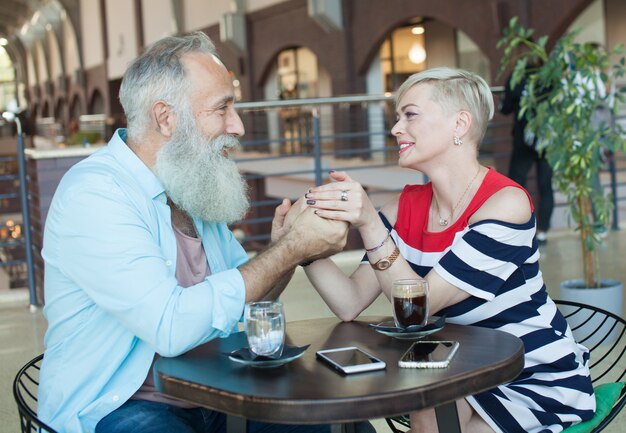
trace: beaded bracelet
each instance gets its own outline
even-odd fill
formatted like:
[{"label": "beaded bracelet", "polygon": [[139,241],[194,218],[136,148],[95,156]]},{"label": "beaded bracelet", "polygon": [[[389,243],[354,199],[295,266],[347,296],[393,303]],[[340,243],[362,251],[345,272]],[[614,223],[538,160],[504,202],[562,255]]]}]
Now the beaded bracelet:
[{"label": "beaded bracelet", "polygon": [[376,251],[380,249],[386,242],[391,236],[391,232],[390,234],[389,230],[386,236],[383,240],[383,241],[379,243],[379,244],[372,248],[365,248],[365,250],[367,253],[371,253]]}]

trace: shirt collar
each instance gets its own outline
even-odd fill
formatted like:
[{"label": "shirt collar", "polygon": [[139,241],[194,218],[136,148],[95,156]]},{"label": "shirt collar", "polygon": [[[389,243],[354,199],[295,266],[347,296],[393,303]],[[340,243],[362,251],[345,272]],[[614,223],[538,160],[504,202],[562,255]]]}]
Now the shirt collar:
[{"label": "shirt collar", "polygon": [[108,147],[111,153],[114,157],[128,172],[133,174],[141,188],[152,198],[165,202],[166,199],[164,187],[156,176],[145,164],[129,147],[125,141],[127,137],[127,129],[121,128],[116,130],[109,142]]}]

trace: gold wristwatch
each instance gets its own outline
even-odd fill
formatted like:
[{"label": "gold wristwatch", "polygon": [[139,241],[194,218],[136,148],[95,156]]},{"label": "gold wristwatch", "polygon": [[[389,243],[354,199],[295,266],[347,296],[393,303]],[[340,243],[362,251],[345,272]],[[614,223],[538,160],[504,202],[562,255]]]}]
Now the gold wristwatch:
[{"label": "gold wristwatch", "polygon": [[391,267],[395,260],[396,260],[400,253],[399,249],[396,245],[392,253],[387,257],[381,259],[374,263],[368,258],[373,269],[380,271],[383,271]]}]

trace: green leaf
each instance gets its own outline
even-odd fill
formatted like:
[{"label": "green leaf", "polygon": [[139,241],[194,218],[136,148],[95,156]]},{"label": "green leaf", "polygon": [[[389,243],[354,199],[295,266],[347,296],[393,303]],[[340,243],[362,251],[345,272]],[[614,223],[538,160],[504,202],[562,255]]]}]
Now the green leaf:
[{"label": "green leaf", "polygon": [[[580,83],[597,83],[600,79],[605,86],[626,76],[626,60],[623,46],[619,45],[612,51],[599,51],[589,44],[574,42],[579,30],[567,33],[553,43],[553,49],[547,53],[548,37],[542,36],[533,41],[534,30],[524,28],[515,16],[509,22],[508,28],[503,31],[505,36],[497,43],[505,50],[498,70],[512,69],[512,78],[518,83],[526,76],[526,90],[520,102],[519,115],[527,119],[527,130],[544,139],[541,150],[552,167],[554,182],[569,201],[571,217],[581,236],[584,252],[592,252],[599,239],[597,235],[598,225],[607,225],[610,203],[603,194],[597,194],[592,187],[592,179],[596,178],[603,165],[599,155],[602,147],[616,151],[626,151],[626,134],[621,125],[617,124],[612,132],[607,125],[596,127],[590,121],[597,103],[597,90],[592,86],[585,86]],[[618,85],[615,94],[604,101],[612,101],[609,109],[618,114],[626,100],[626,88]],[[596,210],[595,218],[587,208],[591,209],[590,199]],[[585,211],[581,213],[580,203],[584,203]],[[535,66],[535,59],[540,59],[540,65]]]}]

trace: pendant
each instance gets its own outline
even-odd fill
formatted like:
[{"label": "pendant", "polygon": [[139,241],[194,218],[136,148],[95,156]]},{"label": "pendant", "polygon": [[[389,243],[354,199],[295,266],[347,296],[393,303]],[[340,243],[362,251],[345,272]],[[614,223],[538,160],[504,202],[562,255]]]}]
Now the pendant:
[{"label": "pendant", "polygon": [[448,220],[444,219],[445,218],[440,218],[438,222],[439,225],[442,226],[447,226],[448,224]]}]

